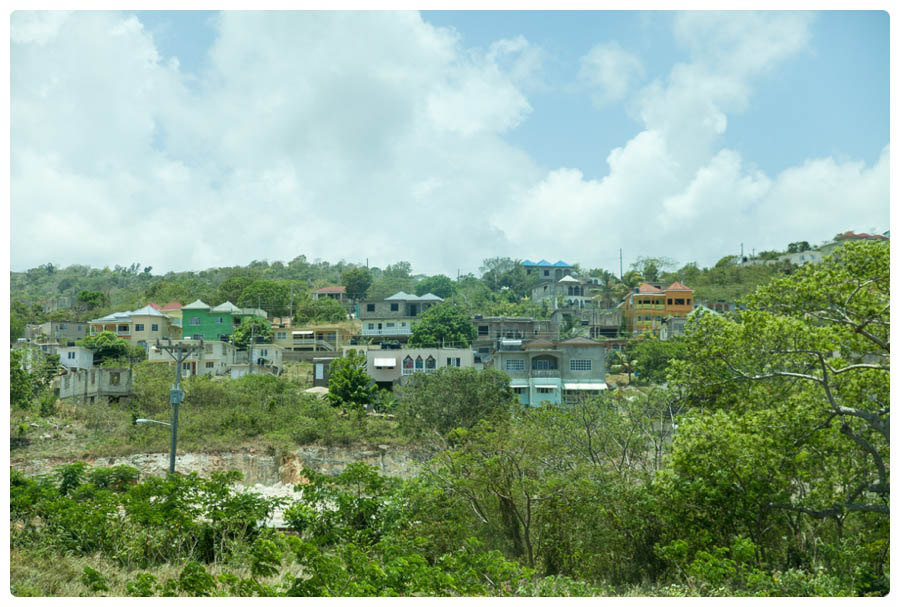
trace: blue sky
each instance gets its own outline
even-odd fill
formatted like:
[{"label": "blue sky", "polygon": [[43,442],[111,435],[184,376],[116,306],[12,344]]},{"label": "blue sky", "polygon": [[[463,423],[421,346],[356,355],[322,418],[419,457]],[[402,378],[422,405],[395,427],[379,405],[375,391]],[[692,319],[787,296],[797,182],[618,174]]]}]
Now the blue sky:
[{"label": "blue sky", "polygon": [[[627,264],[643,254],[708,265],[744,245],[747,251],[784,247],[793,240],[823,241],[841,230],[889,229],[889,20],[886,12],[753,13],[428,11],[421,13],[216,13],[197,11],[14,14],[11,23],[12,268],[19,270],[46,262],[102,266],[138,262],[162,270],[183,270],[296,257],[387,263],[404,259],[420,272],[476,271],[481,259],[494,256],[558,259],[617,270],[620,246]],[[75,225],[100,226],[117,236],[99,244],[71,231]],[[147,215],[134,235],[134,213]]]}]

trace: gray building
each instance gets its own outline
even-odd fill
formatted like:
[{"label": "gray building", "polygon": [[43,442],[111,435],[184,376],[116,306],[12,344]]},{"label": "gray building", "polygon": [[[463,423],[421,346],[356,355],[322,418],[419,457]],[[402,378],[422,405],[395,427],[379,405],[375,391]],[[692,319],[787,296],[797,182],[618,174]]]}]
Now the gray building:
[{"label": "gray building", "polygon": [[123,397],[128,397],[131,393],[132,379],[131,370],[126,368],[92,368],[68,373],[60,378],[59,399],[75,399],[83,403],[94,403],[96,399],[103,398],[117,401]]},{"label": "gray building", "polygon": [[389,350],[366,350],[366,372],[378,386],[385,389],[391,389],[398,384],[404,384],[416,371],[428,374],[445,367],[474,367],[474,356],[472,350],[467,348],[404,348]]},{"label": "gray building", "polygon": [[408,294],[401,291],[381,301],[366,301],[359,305],[359,319],[361,323],[361,336],[377,343],[381,341],[392,340],[406,342],[411,334],[413,325],[419,320],[423,312],[436,303],[441,303],[443,299],[430,293],[420,296]]},{"label": "gray building", "polygon": [[89,336],[87,323],[74,321],[49,321],[41,324],[30,324],[25,327],[25,337],[32,340],[45,339],[58,342],[63,344]]},{"label": "gray building", "polygon": [[472,320],[475,331],[475,338],[471,347],[480,355],[488,354],[500,347],[502,340],[519,340],[523,342],[537,338],[552,339],[557,339],[559,334],[559,323],[560,315],[555,315],[553,319],[539,320],[528,317],[512,317],[475,315]]},{"label": "gray building", "polygon": [[573,402],[581,398],[597,394],[608,388],[605,382],[606,370],[606,348],[604,344],[584,337],[576,337],[562,341],[539,339],[522,344],[507,344],[495,351],[491,358],[491,366],[504,372],[510,377],[510,386],[524,405],[537,406],[543,403],[557,404]]}]

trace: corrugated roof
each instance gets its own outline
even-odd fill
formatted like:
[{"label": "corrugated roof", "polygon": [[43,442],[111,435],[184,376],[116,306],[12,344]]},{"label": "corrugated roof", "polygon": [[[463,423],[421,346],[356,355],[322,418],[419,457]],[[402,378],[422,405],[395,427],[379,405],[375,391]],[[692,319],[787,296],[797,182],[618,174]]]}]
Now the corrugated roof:
[{"label": "corrugated roof", "polygon": [[149,302],[148,305],[153,308],[157,310],[160,310],[161,308],[162,307],[157,304],[152,302]]},{"label": "corrugated roof", "polygon": [[241,309],[236,306],[229,301],[227,301],[211,309],[212,312],[221,313],[240,313]]},{"label": "corrugated roof", "polygon": [[161,310],[173,310],[182,309],[182,305],[177,301],[173,301],[161,307]]},{"label": "corrugated roof", "polygon": [[204,309],[209,310],[210,306],[206,304],[199,299],[198,299],[193,302],[187,305],[182,308],[184,310],[200,309]]},{"label": "corrugated roof", "polygon": [[389,297],[385,298],[385,301],[391,300],[414,301],[443,301],[443,299],[431,293],[427,293],[421,297],[400,291]]},{"label": "corrugated roof", "polygon": [[561,279],[557,282],[576,283],[578,283],[581,282],[574,278],[570,275],[566,275]]},{"label": "corrugated roof", "polygon": [[559,342],[559,345],[585,345],[600,346],[604,345],[604,344],[596,340],[581,336],[576,336],[563,341]]},{"label": "corrugated roof", "polygon": [[90,321],[91,322],[115,322],[124,321],[126,322],[130,320],[129,312],[115,312],[101,318]]},{"label": "corrugated roof", "polygon": [[411,295],[402,291],[400,291],[390,296],[385,298],[385,300],[406,300],[413,299],[416,297],[413,295]]},{"label": "corrugated roof", "polygon": [[638,286],[638,293],[643,294],[664,294],[664,292],[658,288],[646,282],[645,282]]},{"label": "corrugated roof", "polygon": [[130,315],[144,315],[164,317],[166,316],[158,310],[148,305],[137,310],[127,313]]}]

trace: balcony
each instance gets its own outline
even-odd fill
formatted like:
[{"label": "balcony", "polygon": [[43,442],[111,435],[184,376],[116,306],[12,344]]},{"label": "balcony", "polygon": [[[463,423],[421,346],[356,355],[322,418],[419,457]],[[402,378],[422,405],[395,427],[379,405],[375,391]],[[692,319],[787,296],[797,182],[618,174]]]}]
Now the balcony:
[{"label": "balcony", "polygon": [[531,369],[531,377],[536,378],[560,378],[560,369]]},{"label": "balcony", "polygon": [[411,335],[411,327],[393,327],[378,329],[369,329],[363,326],[361,334],[366,337],[371,336],[407,336]]},{"label": "balcony", "polygon": [[317,339],[307,339],[309,338],[302,339],[296,338],[290,342],[292,347],[317,347],[332,351],[336,350],[335,342]]}]

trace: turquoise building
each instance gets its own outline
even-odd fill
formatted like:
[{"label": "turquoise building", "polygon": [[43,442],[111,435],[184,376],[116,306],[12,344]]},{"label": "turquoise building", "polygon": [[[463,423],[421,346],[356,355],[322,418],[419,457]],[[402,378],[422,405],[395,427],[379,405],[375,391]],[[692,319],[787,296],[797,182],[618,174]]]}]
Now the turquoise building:
[{"label": "turquoise building", "polygon": [[227,341],[235,326],[239,325],[247,317],[259,317],[266,321],[267,316],[266,312],[260,309],[252,308],[240,308],[227,301],[219,306],[211,307],[198,299],[182,308],[182,333],[184,338],[211,341]]}]

